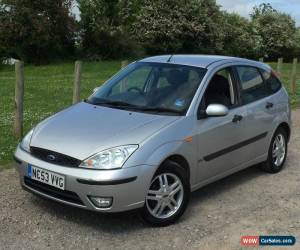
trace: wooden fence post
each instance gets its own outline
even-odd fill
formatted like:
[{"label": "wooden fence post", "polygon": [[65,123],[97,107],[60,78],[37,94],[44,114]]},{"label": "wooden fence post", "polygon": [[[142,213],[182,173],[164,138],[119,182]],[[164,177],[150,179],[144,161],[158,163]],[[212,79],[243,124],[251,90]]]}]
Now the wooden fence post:
[{"label": "wooden fence post", "polygon": [[[128,60],[125,60],[121,61],[121,69],[125,68],[129,63]],[[120,92],[123,92],[125,90],[126,86],[125,87],[126,84],[123,80],[120,85]]]},{"label": "wooden fence post", "polygon": [[297,65],[298,59],[296,58],[294,58],[293,63],[292,73],[291,82],[291,90],[292,94],[295,94],[296,92],[296,88],[297,72]]},{"label": "wooden fence post", "polygon": [[121,69],[125,68],[129,63],[128,60],[123,60],[121,63]]},{"label": "wooden fence post", "polygon": [[15,107],[14,128],[14,135],[19,138],[22,137],[23,133],[23,111],[24,91],[24,62],[18,60],[18,61],[15,62],[16,85],[15,86]]},{"label": "wooden fence post", "polygon": [[283,62],[283,58],[279,58],[278,61],[277,68],[277,72],[280,78],[282,78],[282,70]]},{"label": "wooden fence post", "polygon": [[74,75],[75,73],[74,80],[73,98],[73,104],[75,104],[79,102],[80,100],[80,90],[81,80],[82,62],[80,61],[76,61],[75,64],[75,70]]},{"label": "wooden fence post", "polygon": [[264,58],[262,57],[260,58],[259,59],[260,62],[264,62]]}]

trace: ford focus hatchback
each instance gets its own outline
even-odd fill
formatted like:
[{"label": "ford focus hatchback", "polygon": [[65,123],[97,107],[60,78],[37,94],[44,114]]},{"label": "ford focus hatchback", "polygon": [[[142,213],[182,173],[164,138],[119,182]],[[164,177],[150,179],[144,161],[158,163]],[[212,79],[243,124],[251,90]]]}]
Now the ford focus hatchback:
[{"label": "ford focus hatchback", "polygon": [[43,121],[30,131],[16,149],[15,156],[22,186],[27,190],[53,200],[77,207],[107,213],[139,209],[144,220],[154,225],[163,226],[172,223],[183,214],[187,206],[190,192],[233,173],[259,163],[262,169],[271,173],[278,173],[283,167],[287,154],[287,147],[290,135],[290,107],[287,93],[271,68],[265,64],[244,59],[216,56],[196,56],[173,55],[152,57],[132,63],[94,91],[88,99],[64,110]]}]

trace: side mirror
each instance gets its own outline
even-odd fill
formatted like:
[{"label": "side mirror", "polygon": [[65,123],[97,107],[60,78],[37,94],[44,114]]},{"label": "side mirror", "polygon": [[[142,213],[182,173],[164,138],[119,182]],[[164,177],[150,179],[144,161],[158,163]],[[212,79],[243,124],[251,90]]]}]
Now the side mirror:
[{"label": "side mirror", "polygon": [[221,104],[212,104],[208,105],[208,106],[206,110],[206,114],[208,117],[212,117],[225,116],[229,113],[229,111],[227,107]]}]

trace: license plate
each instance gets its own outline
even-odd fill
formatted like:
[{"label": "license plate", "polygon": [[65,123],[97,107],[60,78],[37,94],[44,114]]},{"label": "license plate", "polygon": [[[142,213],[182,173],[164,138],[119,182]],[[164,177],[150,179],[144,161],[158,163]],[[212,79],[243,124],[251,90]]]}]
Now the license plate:
[{"label": "license plate", "polygon": [[54,173],[50,171],[39,168],[36,167],[29,164],[27,170],[28,170],[27,173],[28,177],[32,179],[49,185],[63,190],[65,189],[65,177],[61,175]]}]

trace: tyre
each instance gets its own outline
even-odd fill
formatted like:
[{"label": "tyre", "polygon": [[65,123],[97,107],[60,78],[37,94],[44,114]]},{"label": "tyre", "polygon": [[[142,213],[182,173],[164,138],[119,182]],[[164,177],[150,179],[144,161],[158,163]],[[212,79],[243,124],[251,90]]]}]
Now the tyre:
[{"label": "tyre", "polygon": [[283,167],[286,160],[287,154],[287,142],[288,144],[287,137],[287,131],[282,128],[278,128],[273,137],[271,141],[271,142],[268,153],[268,157],[267,161],[262,164],[261,169],[269,173],[277,173],[281,171]]},{"label": "tyre", "polygon": [[189,183],[186,171],[180,165],[176,163],[171,161],[167,161],[163,166],[158,169],[151,182],[147,195],[145,199],[145,204],[142,210],[142,219],[149,224],[156,226],[166,226],[173,223],[181,217],[185,210],[189,201],[190,189]]}]

